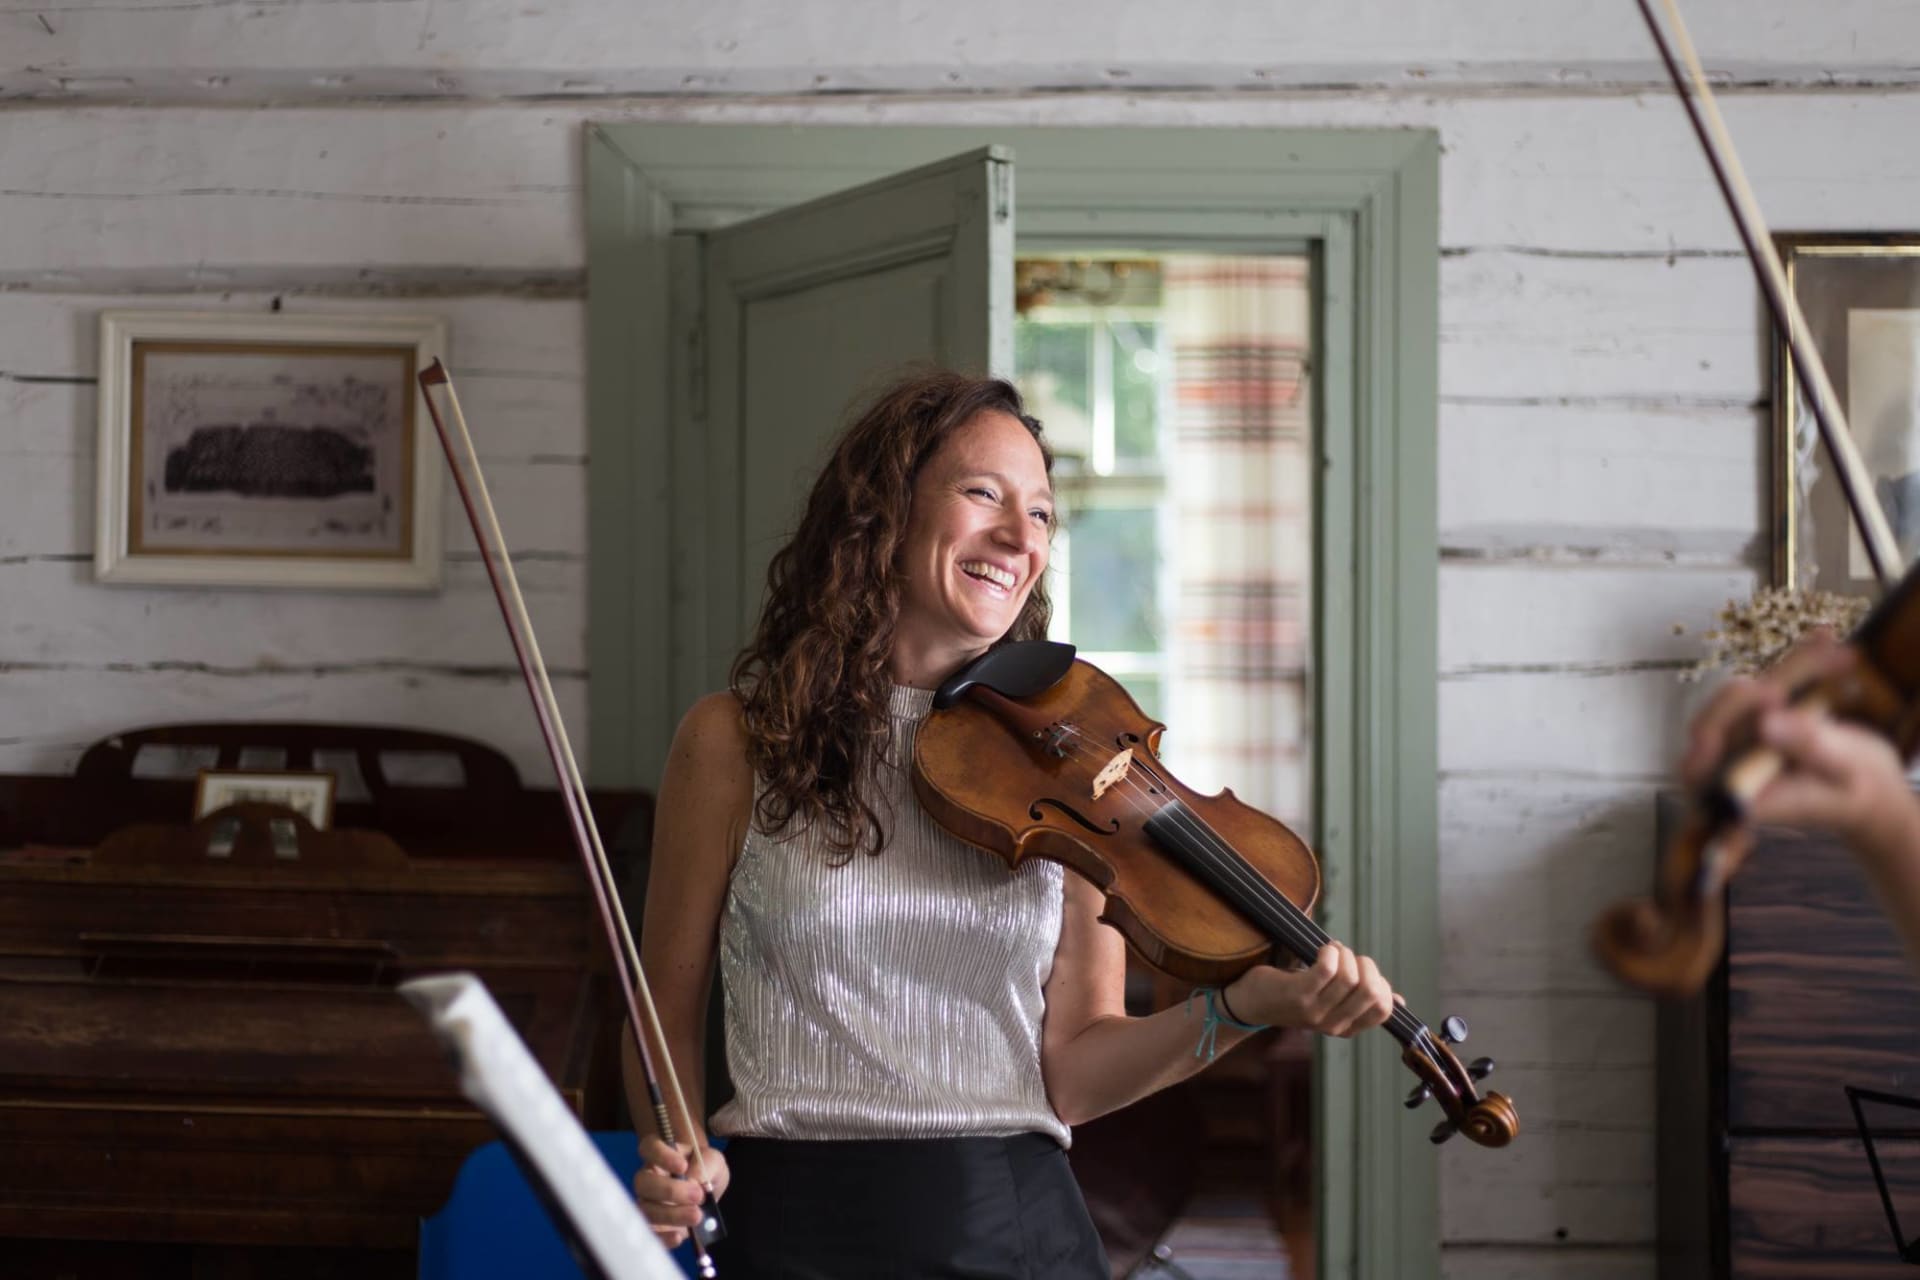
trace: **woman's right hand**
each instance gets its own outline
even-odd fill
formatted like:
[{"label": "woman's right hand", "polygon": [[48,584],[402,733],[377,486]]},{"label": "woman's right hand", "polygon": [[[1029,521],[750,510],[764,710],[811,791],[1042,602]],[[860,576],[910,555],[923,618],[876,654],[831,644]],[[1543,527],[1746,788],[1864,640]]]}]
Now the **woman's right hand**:
[{"label": "woman's right hand", "polygon": [[[655,1134],[642,1138],[639,1149],[644,1165],[632,1181],[636,1201],[665,1247],[674,1248],[687,1238],[691,1228],[699,1222],[705,1189],[690,1176],[690,1148],[686,1143],[671,1149]],[[716,1202],[726,1191],[730,1176],[724,1154],[704,1145],[700,1151],[704,1172],[711,1181]]]}]

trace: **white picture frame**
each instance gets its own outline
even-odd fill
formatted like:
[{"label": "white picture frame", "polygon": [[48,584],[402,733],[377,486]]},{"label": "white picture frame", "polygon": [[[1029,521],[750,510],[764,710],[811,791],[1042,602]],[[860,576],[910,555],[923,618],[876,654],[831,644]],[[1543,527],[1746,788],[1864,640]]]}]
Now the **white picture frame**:
[{"label": "white picture frame", "polygon": [[332,821],[337,777],[329,772],[230,770],[208,770],[198,771],[194,807],[194,821],[229,805],[246,802],[278,804],[294,811],[319,830],[329,830]]},{"label": "white picture frame", "polygon": [[446,354],[446,325],[436,316],[366,314],[274,314],[112,310],[101,314],[95,577],[103,583],[401,591],[437,590],[442,566],[441,477],[445,465],[416,381],[418,372]]}]

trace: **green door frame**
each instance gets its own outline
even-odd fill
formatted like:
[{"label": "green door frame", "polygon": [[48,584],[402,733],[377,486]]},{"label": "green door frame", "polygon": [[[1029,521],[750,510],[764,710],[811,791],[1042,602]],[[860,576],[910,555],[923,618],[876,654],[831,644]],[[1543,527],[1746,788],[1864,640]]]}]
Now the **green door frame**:
[{"label": "green door frame", "polygon": [[[698,577],[674,566],[668,550],[698,536],[698,513],[688,510],[703,460],[697,323],[685,323],[699,269],[687,235],[988,144],[1010,145],[1016,158],[1016,235],[1022,251],[1088,246],[1255,252],[1313,246],[1321,285],[1315,745],[1320,848],[1326,872],[1323,917],[1330,932],[1377,959],[1415,1012],[1431,1017],[1438,994],[1437,813],[1437,550],[1438,138],[1432,131],[602,124],[588,126],[589,566],[590,775],[601,784],[654,786],[678,714],[713,681],[688,618],[705,609]],[[1396,1105],[1411,1082],[1388,1035],[1320,1042],[1314,1091],[1321,1275],[1331,1280],[1408,1280],[1439,1275],[1437,1167],[1422,1124]]]}]

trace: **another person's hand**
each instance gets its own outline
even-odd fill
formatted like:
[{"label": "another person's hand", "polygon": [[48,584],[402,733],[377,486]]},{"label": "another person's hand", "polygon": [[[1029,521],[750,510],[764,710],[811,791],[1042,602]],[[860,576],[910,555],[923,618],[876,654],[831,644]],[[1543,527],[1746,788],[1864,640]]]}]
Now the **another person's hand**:
[{"label": "another person's hand", "polygon": [[1730,681],[1696,719],[1681,773],[1691,783],[1704,782],[1725,750],[1731,730],[1749,718],[1757,718],[1759,739],[1783,756],[1788,766],[1749,801],[1752,821],[1834,832],[1869,859],[1920,858],[1920,805],[1911,792],[1903,764],[1889,741],[1869,730],[1787,705],[1792,689],[1808,679],[1844,673],[1858,655],[1823,632],[1796,647],[1782,661],[1761,676]]},{"label": "another person's hand", "polygon": [[1331,942],[1321,948],[1312,966],[1289,970],[1261,965],[1240,976],[1223,993],[1231,1013],[1239,1020],[1260,1024],[1298,1027],[1343,1038],[1384,1023],[1396,1007],[1394,992],[1371,958],[1357,954],[1343,943]]},{"label": "another person's hand", "polygon": [[[645,1163],[632,1182],[636,1201],[664,1246],[673,1249],[688,1237],[690,1229],[699,1222],[705,1189],[690,1176],[690,1148],[686,1143],[671,1149],[655,1134],[640,1139],[640,1155]],[[716,1201],[725,1193],[731,1176],[723,1153],[704,1146],[700,1152],[704,1171],[711,1180]]]},{"label": "another person's hand", "polygon": [[1798,709],[1770,709],[1761,720],[1761,738],[1785,757],[1791,767],[1762,790],[1749,809],[1754,821],[1833,831],[1869,859],[1920,858],[1920,802],[1912,795],[1904,766],[1888,740],[1866,729]]}]

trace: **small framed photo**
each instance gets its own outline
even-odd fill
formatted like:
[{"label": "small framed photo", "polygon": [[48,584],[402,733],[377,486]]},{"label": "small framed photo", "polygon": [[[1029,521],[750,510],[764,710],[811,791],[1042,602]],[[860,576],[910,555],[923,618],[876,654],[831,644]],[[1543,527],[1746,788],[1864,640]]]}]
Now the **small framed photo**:
[{"label": "small framed photo", "polygon": [[[1920,233],[1782,234],[1775,238],[1792,290],[1798,300],[1906,565],[1920,557]],[[1803,390],[1777,337],[1773,365],[1773,567],[1776,586],[1854,595],[1879,595],[1879,587]]]},{"label": "small framed photo", "polygon": [[108,311],[101,316],[95,569],[98,581],[117,583],[414,590],[437,588],[441,567],[440,450],[421,405],[415,374],[446,349],[444,323],[432,317]]},{"label": "small framed photo", "polygon": [[194,809],[195,821],[225,806],[246,802],[284,805],[304,817],[317,829],[328,830],[332,820],[336,776],[329,772],[297,772],[201,770],[198,775]]}]

